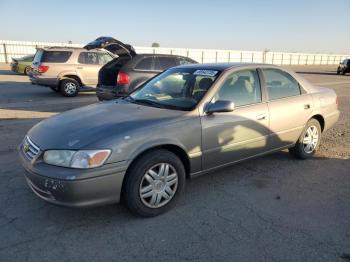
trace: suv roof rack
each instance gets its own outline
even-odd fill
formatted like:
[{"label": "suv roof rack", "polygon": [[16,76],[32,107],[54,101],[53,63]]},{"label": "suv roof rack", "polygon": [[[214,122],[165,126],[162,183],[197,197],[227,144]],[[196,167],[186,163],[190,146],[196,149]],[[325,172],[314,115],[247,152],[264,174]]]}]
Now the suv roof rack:
[{"label": "suv roof rack", "polygon": [[75,49],[84,49],[83,47],[79,47],[65,46],[46,46],[41,48],[52,49],[60,48]]}]

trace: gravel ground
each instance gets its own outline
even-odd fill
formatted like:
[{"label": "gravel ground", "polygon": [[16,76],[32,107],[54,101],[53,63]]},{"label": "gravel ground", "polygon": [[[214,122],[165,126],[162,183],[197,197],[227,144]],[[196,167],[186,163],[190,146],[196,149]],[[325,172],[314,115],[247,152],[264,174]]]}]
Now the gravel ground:
[{"label": "gravel ground", "polygon": [[0,64],[0,247],[0,261],[210,261],[350,261],[350,147],[350,75],[336,76],[334,66],[300,67],[293,68],[311,82],[335,89],[340,99],[341,118],[335,126],[324,134],[321,148],[314,159],[303,161],[294,160],[284,151],[252,160],[188,181],[185,194],[176,208],[161,216],[149,219],[134,218],[122,205],[113,205],[90,209],[70,209],[50,205],[39,199],[27,188],[15,149],[27,131],[37,122],[54,114],[98,101],[93,94],[84,94],[74,98],[64,98],[47,88],[28,84],[27,77],[13,74],[7,70],[8,66]]}]

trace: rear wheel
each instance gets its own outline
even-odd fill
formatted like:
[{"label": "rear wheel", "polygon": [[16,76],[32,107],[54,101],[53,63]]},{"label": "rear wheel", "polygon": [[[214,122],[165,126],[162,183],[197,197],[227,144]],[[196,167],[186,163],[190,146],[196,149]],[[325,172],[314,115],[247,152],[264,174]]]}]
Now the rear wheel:
[{"label": "rear wheel", "polygon": [[341,72],[342,75],[345,75],[346,71],[345,73],[345,69],[344,68]]},{"label": "rear wheel", "polygon": [[152,151],[143,156],[134,163],[133,164],[128,172],[123,189],[123,198],[126,205],[132,213],[140,216],[149,217],[161,214],[169,210],[176,203],[184,188],[185,184],[185,169],[180,159],[174,154],[166,150],[155,150],[157,151]]},{"label": "rear wheel", "polygon": [[26,66],[28,67],[25,67],[24,72],[25,75],[28,75],[30,71],[30,66]]},{"label": "rear wheel", "polygon": [[321,127],[319,122],[315,119],[310,119],[312,120],[309,120],[304,129],[301,135],[296,143],[294,147],[290,148],[289,151],[292,155],[300,159],[306,159],[312,157],[315,153],[319,147],[321,139]]},{"label": "rear wheel", "polygon": [[61,94],[67,97],[73,97],[78,95],[80,87],[79,83],[74,79],[68,78],[63,80],[62,80],[60,84],[60,90]]}]

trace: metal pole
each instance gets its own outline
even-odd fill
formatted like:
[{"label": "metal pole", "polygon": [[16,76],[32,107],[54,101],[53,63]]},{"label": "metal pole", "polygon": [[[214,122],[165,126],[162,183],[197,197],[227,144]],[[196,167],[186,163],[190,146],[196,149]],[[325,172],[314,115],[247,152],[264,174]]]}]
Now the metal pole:
[{"label": "metal pole", "polygon": [[282,52],[281,65],[283,65],[284,56]]},{"label": "metal pole", "polygon": [[218,52],[216,50],[216,53],[215,62],[218,63]]},{"label": "metal pole", "polygon": [[299,53],[298,60],[298,65],[300,65],[300,55]]},{"label": "metal pole", "polygon": [[204,51],[202,51],[201,63],[203,63],[204,59]]},{"label": "metal pole", "polygon": [[230,52],[228,52],[228,62],[230,62]]},{"label": "metal pole", "polygon": [[6,65],[8,62],[7,54],[6,45],[7,44],[3,43],[4,55]]},{"label": "metal pole", "polygon": [[291,66],[292,62],[292,54],[290,54],[290,63],[289,63]]},{"label": "metal pole", "polygon": [[315,59],[316,55],[314,55],[313,64],[315,64]]},{"label": "metal pole", "polygon": [[254,62],[254,53],[252,53],[252,62]]},{"label": "metal pole", "polygon": [[187,50],[187,57],[189,57],[189,50]]},{"label": "metal pole", "polygon": [[320,64],[321,66],[322,63],[322,57],[321,55]]},{"label": "metal pole", "polygon": [[307,55],[306,58],[306,65],[308,65],[308,59],[309,55]]},{"label": "metal pole", "polygon": [[274,52],[272,55],[272,64],[274,64]]},{"label": "metal pole", "polygon": [[242,51],[240,54],[240,62],[242,62]]}]

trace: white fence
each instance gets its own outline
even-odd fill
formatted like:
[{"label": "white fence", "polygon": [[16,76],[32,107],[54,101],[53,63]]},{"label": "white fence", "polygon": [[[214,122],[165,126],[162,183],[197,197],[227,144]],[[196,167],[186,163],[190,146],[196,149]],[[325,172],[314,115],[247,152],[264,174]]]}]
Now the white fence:
[{"label": "white fence", "polygon": [[[342,54],[335,54],[287,53],[283,52],[249,51],[227,50],[198,49],[168,48],[136,47],[135,48],[138,53],[147,53],[170,54],[186,56],[191,58],[201,63],[239,62],[248,62],[265,63],[281,65],[328,65],[337,64],[344,59],[350,58],[350,55]],[[19,57],[30,54],[34,54],[37,47],[52,46],[63,46],[82,47],[82,44],[71,44],[59,43],[37,42],[15,41],[0,40],[0,62],[10,63],[12,57]]]}]

